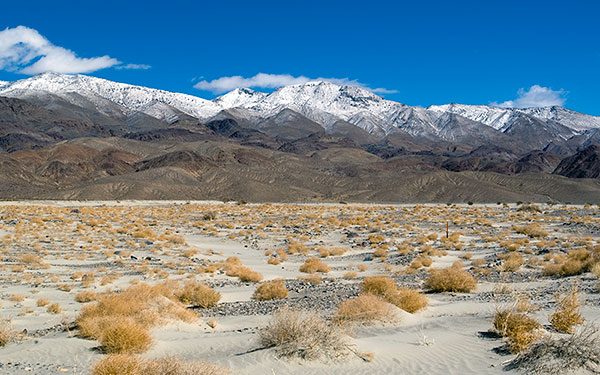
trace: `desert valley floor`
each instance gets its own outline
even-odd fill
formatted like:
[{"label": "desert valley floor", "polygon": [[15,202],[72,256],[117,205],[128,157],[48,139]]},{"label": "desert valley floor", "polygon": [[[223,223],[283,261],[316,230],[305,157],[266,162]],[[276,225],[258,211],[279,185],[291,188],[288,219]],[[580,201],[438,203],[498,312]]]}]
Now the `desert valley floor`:
[{"label": "desert valley floor", "polygon": [[[522,337],[512,337],[492,325],[500,310],[534,321],[536,337],[566,337],[549,318],[572,291],[584,321],[575,331],[594,325],[600,318],[600,209],[598,205],[524,204],[455,205],[299,204],[256,204],[211,202],[119,201],[108,202],[38,201],[0,203],[0,317],[0,374],[87,374],[110,353],[133,352],[139,362],[170,356],[186,361],[201,361],[218,365],[207,373],[256,374],[518,374],[526,370],[510,365]],[[273,326],[273,313],[306,311],[319,312],[327,328],[341,335],[333,358],[298,354],[287,357],[281,347],[265,345],[264,327]],[[122,350],[111,345],[109,330],[126,323],[140,330],[147,342],[136,349]],[[462,288],[443,288],[442,271],[461,278]],[[378,307],[350,303],[360,295],[374,298]],[[356,313],[362,305],[370,314]]]}]

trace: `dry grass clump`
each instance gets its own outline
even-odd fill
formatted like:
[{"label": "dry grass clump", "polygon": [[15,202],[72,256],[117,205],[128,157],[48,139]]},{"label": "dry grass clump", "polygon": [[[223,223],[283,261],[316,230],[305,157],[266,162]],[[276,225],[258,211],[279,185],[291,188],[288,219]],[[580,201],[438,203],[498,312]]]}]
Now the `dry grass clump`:
[{"label": "dry grass clump", "polygon": [[372,294],[378,296],[384,296],[392,293],[397,290],[397,286],[393,279],[389,277],[385,276],[371,276],[364,279],[361,284],[361,289],[363,293]]},{"label": "dry grass clump", "polygon": [[115,319],[109,324],[105,328],[99,341],[100,341],[102,350],[107,353],[140,353],[145,351],[152,345],[152,337],[147,329],[130,318]]},{"label": "dry grass clump", "polygon": [[477,282],[470,273],[458,267],[453,266],[444,269],[436,270],[432,270],[430,275],[425,279],[425,287],[434,292],[470,292],[476,288]]},{"label": "dry grass clump", "polygon": [[539,224],[535,223],[523,226],[515,226],[514,228],[515,232],[526,235],[532,238],[540,238],[548,236],[548,232],[543,229]]},{"label": "dry grass clump", "polygon": [[75,296],[75,301],[81,303],[85,303],[94,301],[96,298],[96,293],[93,291],[82,291]]},{"label": "dry grass clump", "polygon": [[343,332],[338,326],[331,325],[316,312],[296,309],[285,306],[276,311],[268,325],[259,330],[259,342],[265,348],[273,348],[280,357],[295,357],[308,360],[313,360],[321,358],[336,359],[348,356],[350,347]]},{"label": "dry grass clump", "polygon": [[9,298],[10,301],[13,302],[17,303],[22,302],[25,300],[25,296],[21,294],[12,294]]},{"label": "dry grass clump", "polygon": [[228,257],[225,263],[225,271],[227,276],[234,277],[239,277],[240,281],[247,282],[258,282],[262,280],[263,276],[258,272],[254,271],[247,267],[242,265],[241,261],[236,257]]},{"label": "dry grass clump", "polygon": [[573,333],[575,326],[580,325],[584,323],[584,319],[579,311],[581,304],[579,300],[579,292],[576,286],[573,286],[570,291],[563,295],[556,294],[556,309],[554,313],[550,315],[549,320],[553,328],[562,333]]},{"label": "dry grass clump", "polygon": [[320,258],[312,257],[307,259],[306,259],[305,263],[300,266],[300,272],[308,273],[312,274],[317,272],[326,273],[330,272],[330,267],[319,259]]},{"label": "dry grass clump", "polygon": [[51,302],[47,299],[41,298],[37,300],[36,303],[38,307],[41,307],[49,305]]},{"label": "dry grass clump", "polygon": [[10,321],[6,320],[1,320],[0,323],[0,347],[3,347],[10,343],[16,336],[17,335],[15,330]]},{"label": "dry grass clump", "polygon": [[501,336],[507,338],[507,344],[511,352],[516,353],[520,352],[526,349],[534,342],[541,337],[541,325],[534,319],[523,313],[517,312],[511,309],[497,311],[494,318],[493,323],[494,330]]},{"label": "dry grass clump", "polygon": [[554,263],[550,262],[545,265],[542,271],[543,276],[563,276],[561,277],[576,275],[586,272],[591,271],[593,272],[593,268],[598,264],[593,254],[586,249],[574,249],[569,251],[566,258],[560,254],[553,257]]},{"label": "dry grass clump", "polygon": [[386,296],[386,300],[391,303],[404,310],[410,313],[414,313],[423,309],[428,306],[428,298],[416,290],[412,290],[407,288],[401,287],[394,293],[390,295]]},{"label": "dry grass clump", "polygon": [[385,276],[374,276],[365,278],[361,284],[361,289],[363,293],[383,297],[388,302],[410,313],[416,312],[424,308],[428,305],[428,301],[426,297],[417,291],[402,287],[398,287],[392,278]]},{"label": "dry grass clump", "polygon": [[217,292],[209,286],[193,281],[188,281],[181,290],[177,292],[177,298],[183,303],[199,307],[206,308],[211,307],[217,304],[221,298],[221,294]]},{"label": "dry grass clump", "polygon": [[282,280],[276,280],[274,281],[264,282],[259,285],[254,293],[252,297],[255,300],[263,300],[282,299],[287,297],[289,292]]},{"label": "dry grass clump", "polygon": [[97,296],[96,302],[83,307],[77,319],[77,324],[82,336],[94,339],[101,340],[107,331],[114,322],[129,319],[142,327],[151,327],[164,322],[168,319],[176,319],[186,321],[193,321],[198,318],[194,313],[188,310],[175,298],[174,291],[178,290],[178,285],[164,283],[153,286],[142,284],[135,285],[120,293],[111,293]]},{"label": "dry grass clump", "polygon": [[349,322],[364,324],[370,324],[374,322],[388,322],[394,320],[394,315],[388,303],[378,296],[367,294],[366,294],[344,301],[339,305],[334,317],[334,321],[343,324]]},{"label": "dry grass clump", "polygon": [[519,253],[510,253],[505,259],[502,264],[499,268],[500,271],[505,272],[514,272],[518,270],[524,263],[524,261],[523,256]]},{"label": "dry grass clump", "polygon": [[62,311],[62,309],[59,303],[54,303],[47,306],[47,312],[48,312],[52,314],[60,314]]},{"label": "dry grass clump", "polygon": [[138,357],[127,354],[111,354],[102,359],[95,364],[92,369],[91,375],[225,375],[230,373],[229,370],[212,364],[201,362],[188,362],[172,357],[150,360],[144,360]]},{"label": "dry grass clump", "polygon": [[526,374],[539,375],[557,375],[578,373],[582,370],[586,373],[598,373],[600,369],[600,334],[597,326],[587,325],[572,335],[562,335],[558,337],[547,335],[538,341],[530,345],[528,349],[522,352],[506,366],[506,370],[517,369]]}]

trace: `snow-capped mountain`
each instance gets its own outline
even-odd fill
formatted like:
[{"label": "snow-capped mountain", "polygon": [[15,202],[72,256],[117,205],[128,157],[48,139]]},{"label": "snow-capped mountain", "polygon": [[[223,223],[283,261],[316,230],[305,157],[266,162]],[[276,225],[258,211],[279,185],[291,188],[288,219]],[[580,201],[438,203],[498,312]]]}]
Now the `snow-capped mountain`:
[{"label": "snow-capped mountain", "polygon": [[173,108],[191,116],[199,118],[205,118],[216,115],[223,108],[211,101],[194,96],[138,86],[114,82],[103,79],[82,75],[71,75],[52,73],[44,73],[30,78],[17,81],[0,88],[0,95],[9,97],[24,98],[49,94],[56,95],[75,105],[79,105],[73,94],[86,99],[95,105],[97,110],[103,113],[106,109],[106,100],[122,107],[125,115],[137,112],[141,112],[165,121],[173,116]]},{"label": "snow-capped mountain", "polygon": [[257,102],[264,98],[268,94],[252,90],[248,88],[239,88],[233,90],[226,94],[216,98],[212,101],[225,109],[246,106]]},{"label": "snow-capped mountain", "polygon": [[600,117],[583,114],[557,106],[516,109],[499,107],[484,105],[468,105],[452,103],[450,104],[427,107],[429,110],[439,112],[449,112],[457,114],[475,121],[481,122],[498,130],[505,129],[507,125],[517,116],[523,113],[543,120],[553,120],[577,131],[600,128]]},{"label": "snow-capped mountain", "polygon": [[[496,139],[500,133],[531,136],[556,137],[563,140],[589,129],[600,128],[600,117],[590,116],[559,107],[516,109],[479,105],[452,104],[433,106],[426,108],[409,106],[385,99],[365,89],[319,81],[283,87],[270,93],[265,93],[247,89],[236,89],[211,101],[190,95],[126,84],[88,76],[46,73],[14,82],[0,82],[0,95],[55,105],[58,98],[76,106],[97,111],[109,117],[122,116],[126,118],[142,113],[157,119],[172,123],[186,116],[208,121],[224,110],[249,124],[258,124],[275,116],[285,110],[291,110],[318,124],[327,130],[340,121],[350,123],[379,138],[401,130],[413,136],[421,136],[449,141],[464,139],[471,131],[475,139],[485,134],[488,139]],[[473,121],[473,123],[462,122],[461,118]]]}]

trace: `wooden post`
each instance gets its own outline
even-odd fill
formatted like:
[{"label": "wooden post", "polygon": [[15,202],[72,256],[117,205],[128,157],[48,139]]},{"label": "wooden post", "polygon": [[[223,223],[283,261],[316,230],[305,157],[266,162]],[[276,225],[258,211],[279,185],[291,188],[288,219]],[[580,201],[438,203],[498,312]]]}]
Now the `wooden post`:
[{"label": "wooden post", "polygon": [[449,223],[447,220],[446,225],[446,238],[450,237],[449,236]]}]

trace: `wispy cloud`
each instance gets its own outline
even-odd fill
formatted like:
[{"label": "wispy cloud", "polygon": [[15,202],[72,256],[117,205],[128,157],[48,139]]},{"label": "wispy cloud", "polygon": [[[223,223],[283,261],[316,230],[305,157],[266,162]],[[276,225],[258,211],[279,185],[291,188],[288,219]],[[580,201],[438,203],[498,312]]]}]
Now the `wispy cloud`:
[{"label": "wispy cloud", "polygon": [[114,66],[120,63],[117,59],[107,56],[84,58],[79,57],[72,51],[53,44],[36,30],[23,26],[8,28],[0,32],[0,69],[27,74],[36,74],[44,72],[71,73],[87,73]]},{"label": "wispy cloud", "polygon": [[496,102],[492,102],[491,105],[496,106],[510,108],[520,108],[539,107],[556,106],[554,105],[563,106],[566,101],[566,93],[563,89],[557,90],[552,90],[551,88],[534,85],[528,89],[522,88],[518,90],[518,95],[516,99],[507,101],[500,103]]},{"label": "wispy cloud", "polygon": [[202,80],[194,85],[195,88],[212,92],[218,94],[230,91],[236,88],[265,88],[270,89],[297,84],[302,84],[313,81],[325,81],[341,85],[361,87],[376,93],[387,94],[396,93],[396,90],[390,90],[383,88],[378,88],[372,89],[359,81],[346,78],[311,78],[304,76],[294,76],[287,74],[275,74],[259,73],[252,77],[232,76],[222,77],[208,81],[209,80]]},{"label": "wispy cloud", "polygon": [[133,70],[146,70],[151,69],[151,66],[150,65],[142,64],[130,64],[116,66],[115,69],[122,70],[122,69]]}]

